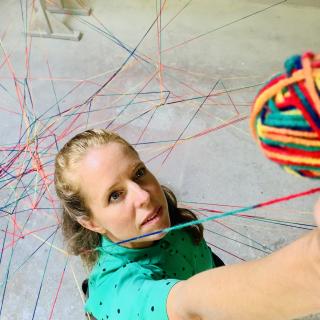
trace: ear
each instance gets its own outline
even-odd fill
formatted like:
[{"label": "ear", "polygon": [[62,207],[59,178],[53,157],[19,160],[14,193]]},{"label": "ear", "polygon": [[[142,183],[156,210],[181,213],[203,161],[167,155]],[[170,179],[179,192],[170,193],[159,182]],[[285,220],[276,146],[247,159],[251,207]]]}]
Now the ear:
[{"label": "ear", "polygon": [[105,234],[106,232],[105,228],[104,228],[97,223],[94,219],[84,216],[82,216],[77,218],[77,222],[85,228],[94,232],[100,233],[101,234]]}]

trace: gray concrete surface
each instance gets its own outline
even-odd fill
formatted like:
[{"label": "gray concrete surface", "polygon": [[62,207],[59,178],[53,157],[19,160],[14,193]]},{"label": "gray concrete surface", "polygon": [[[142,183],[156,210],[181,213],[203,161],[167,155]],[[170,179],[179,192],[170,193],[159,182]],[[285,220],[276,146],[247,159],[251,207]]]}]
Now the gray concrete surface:
[{"label": "gray concrete surface", "polygon": [[[0,2],[0,124],[1,166],[8,171],[1,176],[1,240],[2,250],[0,271],[1,281],[1,319],[8,320],[51,319],[81,319],[85,316],[82,310],[83,300],[79,287],[86,274],[80,260],[74,257],[67,258],[60,233],[53,235],[58,222],[59,205],[54,199],[52,178],[53,168],[52,161],[57,149],[74,134],[86,128],[105,127],[115,118],[110,128],[120,133],[132,143],[136,143],[142,157],[163,183],[171,187],[176,193],[181,203],[197,209],[202,208],[227,211],[237,207],[248,206],[318,186],[316,182],[289,175],[265,159],[250,136],[247,119],[225,126],[231,120],[247,116],[254,96],[262,82],[281,69],[284,59],[290,55],[308,50],[319,51],[320,3],[316,0],[302,1],[290,0],[275,5],[277,0],[222,0],[166,1],[160,20],[155,23],[160,1],[93,0],[88,3],[94,11],[90,17],[70,16],[55,16],[71,27],[82,32],[83,36],[80,42],[25,37],[23,33],[31,18],[31,2],[8,0]],[[313,225],[311,212],[317,195],[247,212],[253,216],[293,222],[285,225],[238,217],[232,217],[206,224],[206,237],[215,252],[230,264],[259,257],[286,244],[306,232],[301,224]],[[92,101],[91,106],[83,103],[97,91],[126,60],[130,51],[137,47],[136,51],[117,75]],[[188,138],[212,128],[216,129],[197,138],[181,140],[163,163],[167,153],[154,158],[179,138]],[[216,95],[209,98],[184,132],[185,128],[204,98],[194,98],[208,95],[214,85]],[[43,172],[26,172],[34,167],[34,155],[39,155]],[[29,48],[29,67],[26,68],[25,46]],[[66,136],[55,144],[55,139],[65,132]],[[168,94],[168,103],[158,107]],[[153,113],[153,117],[143,135],[139,139]],[[163,70],[159,74],[160,57]],[[145,115],[132,120],[149,109]]]}]

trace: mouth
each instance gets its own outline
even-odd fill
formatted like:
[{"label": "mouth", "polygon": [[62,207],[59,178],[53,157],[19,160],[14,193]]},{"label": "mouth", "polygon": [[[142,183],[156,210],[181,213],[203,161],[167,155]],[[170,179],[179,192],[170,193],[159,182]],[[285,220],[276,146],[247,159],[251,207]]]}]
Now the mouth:
[{"label": "mouth", "polygon": [[141,226],[145,226],[150,225],[158,221],[159,221],[161,215],[162,209],[162,207],[160,206],[145,218],[141,225]]}]

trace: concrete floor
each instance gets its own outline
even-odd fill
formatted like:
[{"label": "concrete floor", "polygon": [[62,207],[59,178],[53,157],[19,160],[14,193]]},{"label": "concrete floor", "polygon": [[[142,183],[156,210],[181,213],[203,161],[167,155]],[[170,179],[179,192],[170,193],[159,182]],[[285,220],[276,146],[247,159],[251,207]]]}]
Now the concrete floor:
[{"label": "concrete floor", "polygon": [[[1,319],[82,319],[84,314],[82,310],[83,300],[79,286],[87,274],[78,258],[66,257],[60,233],[55,234],[59,204],[55,201],[52,180],[52,161],[57,149],[74,134],[86,128],[109,126],[136,145],[142,157],[163,183],[171,187],[182,203],[207,214],[202,208],[226,211],[309,189],[319,184],[289,175],[263,157],[249,133],[247,116],[254,96],[262,82],[282,69],[283,60],[290,55],[308,50],[319,52],[320,4],[318,0],[290,0],[279,3],[275,0],[210,0],[142,1],[93,0],[89,3],[94,12],[90,17],[70,16],[55,16],[74,29],[82,32],[83,36],[80,42],[35,38],[26,38],[23,32],[31,19],[30,1],[7,0],[0,3],[1,38],[0,61],[0,132],[1,164],[7,171],[1,178],[1,242],[4,248],[1,257]],[[269,223],[260,220],[232,217],[206,224],[206,237],[215,252],[229,264],[262,256],[305,233],[300,224],[313,225],[312,210],[317,195],[291,201],[247,213],[254,216],[293,222],[288,225]],[[33,171],[20,177],[21,173],[34,168],[31,154],[38,155],[43,166],[44,177]],[[182,139],[168,156],[168,151],[157,157],[178,139]],[[194,114],[212,89],[216,95],[209,97],[193,119]],[[25,52],[26,44],[29,49],[29,67],[27,73]],[[164,5],[161,19],[156,20],[160,2]],[[102,89],[101,88],[122,65],[121,71]],[[91,105],[84,102],[99,90]],[[55,141],[64,132],[66,138]],[[130,57],[130,52],[136,48],[135,54]],[[193,136],[212,130],[198,137]],[[320,319],[320,315],[309,318]],[[21,153],[22,146],[28,147]]]}]

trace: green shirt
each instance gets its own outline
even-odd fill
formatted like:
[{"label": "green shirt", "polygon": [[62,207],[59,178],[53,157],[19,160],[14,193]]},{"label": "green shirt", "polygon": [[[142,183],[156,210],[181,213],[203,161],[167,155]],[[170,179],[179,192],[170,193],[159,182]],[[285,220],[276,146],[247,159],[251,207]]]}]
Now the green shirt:
[{"label": "green shirt", "polygon": [[89,297],[85,305],[85,310],[99,320],[105,319],[114,320],[167,320],[166,303],[169,291],[179,280],[185,280],[198,273],[214,267],[211,250],[203,239],[198,246],[194,244],[189,234],[183,230],[177,230],[170,233],[150,247],[139,249],[133,249],[114,244],[108,239],[103,237],[99,258],[92,271],[89,278]]}]

